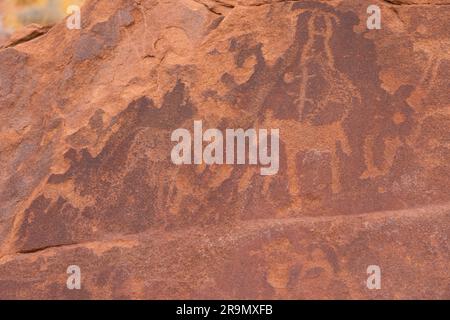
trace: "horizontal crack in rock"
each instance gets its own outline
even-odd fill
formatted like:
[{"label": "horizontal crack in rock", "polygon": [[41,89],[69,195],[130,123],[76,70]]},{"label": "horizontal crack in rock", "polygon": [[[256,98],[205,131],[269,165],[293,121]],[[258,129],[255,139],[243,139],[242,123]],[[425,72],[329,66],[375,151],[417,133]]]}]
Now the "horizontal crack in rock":
[{"label": "horizontal crack in rock", "polygon": [[32,40],[42,36],[46,34],[50,30],[52,26],[42,26],[30,25],[16,35],[13,34],[10,40],[2,47],[0,47],[0,49],[14,47],[20,44],[31,41]]}]

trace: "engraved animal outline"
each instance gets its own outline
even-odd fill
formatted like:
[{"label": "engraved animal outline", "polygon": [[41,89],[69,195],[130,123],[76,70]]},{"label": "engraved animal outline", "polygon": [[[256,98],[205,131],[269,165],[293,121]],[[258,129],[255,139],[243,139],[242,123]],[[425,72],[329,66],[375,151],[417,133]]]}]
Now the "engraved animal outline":
[{"label": "engraved animal outline", "polygon": [[[339,167],[339,160],[337,156],[337,146],[339,142],[345,154],[350,154],[351,150],[347,136],[341,123],[347,116],[349,109],[345,109],[340,121],[335,121],[329,124],[321,125],[313,125],[308,121],[302,121],[301,115],[305,102],[309,101],[306,92],[307,83],[314,75],[309,75],[307,63],[313,56],[313,44],[317,36],[323,37],[325,54],[328,70],[332,72],[332,77],[327,74],[332,86],[327,95],[321,99],[318,110],[320,111],[326,105],[323,103],[336,102],[343,103],[348,105],[353,103],[353,99],[362,100],[356,87],[346,76],[336,69],[335,62],[330,43],[333,33],[333,22],[339,23],[339,19],[336,15],[320,10],[312,9],[307,11],[312,13],[307,24],[309,37],[300,56],[301,75],[293,77],[301,80],[300,85],[294,93],[300,92],[301,96],[293,102],[298,106],[300,115],[299,119],[279,120],[269,111],[265,114],[265,123],[259,124],[263,127],[271,127],[284,128],[281,133],[286,149],[291,149],[286,151],[287,163],[289,192],[293,201],[292,208],[301,207],[300,189],[297,168],[297,151],[302,150],[310,150],[331,151],[332,167],[332,192],[337,194],[340,190]],[[267,193],[274,176],[267,176],[263,184],[263,193]],[[319,30],[315,25],[316,20],[322,18],[325,22],[325,30]],[[298,136],[305,137],[311,137],[314,139],[298,139]],[[332,139],[327,139],[332,131],[333,133]],[[339,97],[334,94],[340,92]],[[330,81],[335,79],[339,81]]]},{"label": "engraved animal outline", "polygon": [[443,60],[447,60],[450,61],[450,41],[446,40],[427,40],[429,39],[419,41],[414,44],[414,51],[419,51],[423,53],[427,56],[427,63],[422,75],[420,82],[421,85],[425,86],[427,90],[431,90],[433,88],[438,72]]},{"label": "engraved animal outline", "polygon": [[[339,167],[339,160],[337,156],[337,143],[340,143],[345,153],[348,154],[351,152],[347,136],[341,124],[348,114],[348,108],[344,108],[344,113],[341,120],[328,124],[316,126],[307,121],[302,121],[302,114],[306,102],[310,101],[307,96],[307,87],[308,81],[315,76],[308,73],[308,62],[314,61],[313,45],[317,37],[321,37],[323,42],[327,72],[323,72],[331,87],[326,96],[316,103],[317,105],[316,111],[321,111],[327,102],[339,102],[345,105],[349,105],[353,103],[352,99],[357,98],[360,102],[361,98],[356,88],[348,78],[336,69],[335,62],[330,43],[333,33],[333,23],[339,23],[339,18],[334,14],[317,10],[309,10],[312,14],[307,25],[309,37],[301,54],[300,64],[302,68],[301,80],[299,88],[300,97],[294,101],[297,104],[299,112],[299,124],[296,130],[299,136],[317,137],[318,139],[290,139],[286,141],[294,141],[297,150],[316,150],[319,141],[320,148],[326,151],[331,151],[332,167],[332,192],[337,194],[340,190]],[[296,171],[296,154],[292,153],[288,153],[288,170],[289,188],[291,195],[298,195],[300,191],[298,175]],[[317,19],[323,19],[325,26],[324,30],[319,30],[316,25]],[[335,133],[334,139],[319,139],[330,134],[330,131]],[[350,94],[345,91],[349,90]],[[341,94],[336,95],[337,92]]]}]

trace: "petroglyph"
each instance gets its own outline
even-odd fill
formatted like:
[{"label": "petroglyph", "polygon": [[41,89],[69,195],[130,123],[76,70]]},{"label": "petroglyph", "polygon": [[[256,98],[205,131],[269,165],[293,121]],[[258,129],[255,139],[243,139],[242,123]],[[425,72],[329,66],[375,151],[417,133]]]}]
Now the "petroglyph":
[{"label": "petroglyph", "polygon": [[421,40],[414,43],[414,51],[421,52],[425,54],[427,61],[426,65],[421,78],[420,84],[425,87],[427,91],[430,91],[433,87],[439,70],[444,60],[450,61],[450,40]]},{"label": "petroglyph", "polygon": [[[63,20],[43,36],[0,51],[0,118],[2,122],[0,164],[0,298],[112,299],[137,298],[148,299],[263,299],[394,298],[407,299],[448,298],[448,260],[450,155],[448,96],[448,6],[421,5],[395,6],[401,15],[384,15],[381,30],[367,30],[367,5],[356,1],[224,1],[233,5],[215,5],[214,1],[171,0],[107,1],[87,0],[82,12],[82,30],[68,30]],[[273,176],[261,176],[258,166],[225,164],[175,166],[171,160],[171,133],[178,128],[192,128],[197,119],[207,128],[280,129],[279,171]],[[66,290],[66,267],[78,265],[82,271],[82,290]],[[383,272],[382,290],[367,290],[367,267],[371,265],[379,265]]]},{"label": "petroglyph", "polygon": [[[293,100],[298,109],[298,121],[303,123],[295,129],[300,137],[306,137],[302,139],[297,139],[296,149],[302,151],[318,148],[325,151],[331,151],[332,157],[332,170],[333,174],[332,185],[332,191],[337,194],[340,190],[339,165],[336,147],[339,142],[348,155],[350,151],[347,139],[341,124],[346,117],[349,109],[356,99],[360,99],[357,89],[343,73],[336,69],[334,56],[330,41],[333,35],[335,25],[339,23],[338,16],[329,12],[314,9],[305,11],[301,14],[310,13],[307,23],[308,38],[301,52],[295,79],[299,78],[298,92],[293,95],[299,97]],[[288,162],[288,168],[291,172],[289,184],[294,195],[298,196],[298,188],[300,184],[297,177],[292,168],[296,166],[296,159],[292,155]],[[341,108],[342,113],[339,118],[329,124],[315,124],[314,120],[320,117],[324,117],[337,111],[332,108]],[[335,139],[326,139],[319,142],[321,138],[326,136],[333,131]],[[319,87],[326,88],[318,98],[317,94]]]}]

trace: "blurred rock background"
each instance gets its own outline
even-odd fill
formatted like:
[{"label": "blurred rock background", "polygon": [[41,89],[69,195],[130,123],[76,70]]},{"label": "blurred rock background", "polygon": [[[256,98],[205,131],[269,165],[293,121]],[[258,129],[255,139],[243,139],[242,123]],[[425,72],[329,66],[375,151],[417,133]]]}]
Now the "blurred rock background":
[{"label": "blurred rock background", "polygon": [[67,15],[66,10],[71,5],[81,5],[84,0],[0,0],[0,41],[4,40],[12,33],[27,25],[34,23],[45,26],[54,24],[62,20]]}]

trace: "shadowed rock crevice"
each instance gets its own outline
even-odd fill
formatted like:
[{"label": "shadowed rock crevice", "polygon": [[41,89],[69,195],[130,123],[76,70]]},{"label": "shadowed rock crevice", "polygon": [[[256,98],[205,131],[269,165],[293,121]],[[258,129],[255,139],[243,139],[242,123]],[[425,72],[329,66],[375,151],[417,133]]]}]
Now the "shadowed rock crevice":
[{"label": "shadowed rock crevice", "polygon": [[18,45],[32,40],[42,36],[49,32],[51,28],[51,26],[41,26],[33,24],[28,26],[19,32],[10,37],[6,43],[2,46],[0,46],[0,49],[13,47]]}]

